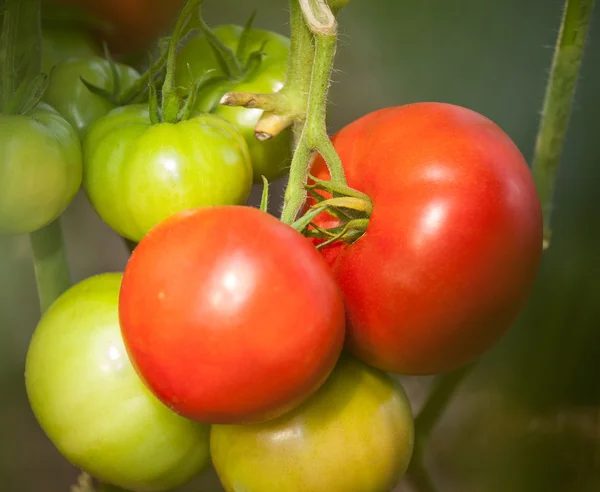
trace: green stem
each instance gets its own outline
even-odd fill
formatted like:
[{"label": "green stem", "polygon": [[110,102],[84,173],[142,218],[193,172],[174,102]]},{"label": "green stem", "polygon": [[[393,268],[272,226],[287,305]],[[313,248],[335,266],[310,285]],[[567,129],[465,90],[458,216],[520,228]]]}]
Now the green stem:
[{"label": "green stem", "polygon": [[410,481],[411,481],[417,492],[436,492],[436,488],[427,470],[423,465],[422,461],[417,461],[412,464],[408,472],[408,477]]},{"label": "green stem", "polygon": [[434,492],[435,488],[423,463],[423,456],[431,434],[455,393],[457,389],[474,368],[475,364],[471,364],[449,373],[441,375],[437,378],[435,384],[415,421],[415,442],[413,456],[408,471],[408,475],[419,492]]},{"label": "green stem", "polygon": [[58,219],[49,225],[30,234],[30,239],[33,255],[34,264],[39,300],[42,314],[70,285],[70,281],[67,261],[61,234],[60,219]]},{"label": "green stem", "polygon": [[169,43],[167,58],[166,76],[162,88],[162,113],[163,121],[170,123],[176,123],[180,107],[180,100],[176,90],[175,81],[175,74],[176,60],[178,44],[186,24],[193,13],[194,9],[198,9],[203,0],[188,0],[188,1],[178,18],[174,28],[172,37]]},{"label": "green stem", "polygon": [[417,437],[417,447],[423,447],[428,440],[431,433],[448,404],[454,395],[456,390],[470,373],[474,367],[474,363],[447,374],[440,375],[436,381],[434,386],[420,412],[415,420],[415,426]]},{"label": "green stem", "polygon": [[298,100],[299,105],[303,107],[300,112],[304,117],[306,113],[306,98],[310,88],[312,71],[311,68],[315,58],[315,49],[313,35],[306,23],[300,5],[299,0],[290,0],[290,24],[291,30],[289,59],[286,77],[286,85],[280,92],[292,100]]},{"label": "green stem", "polygon": [[582,58],[595,0],[567,0],[553,59],[550,77],[548,82],[533,162],[533,173],[542,205],[544,220],[544,247],[549,245],[551,233],[551,213],[557,173]]},{"label": "green stem", "polygon": [[148,85],[151,78],[164,68],[169,53],[168,49],[162,49],[159,59],[150,66],[132,85],[117,95],[118,103],[120,105],[125,105],[135,101],[138,96],[144,92]]},{"label": "green stem", "polygon": [[327,96],[336,49],[337,39],[336,35],[319,34],[315,36],[315,43],[316,47],[308,96],[308,103],[306,120],[302,130],[299,134],[297,146],[290,168],[290,176],[284,199],[284,205],[281,220],[288,224],[293,224],[306,198],[306,186],[308,172],[314,151],[320,152],[326,161],[330,171],[332,182],[337,185],[345,185],[346,181],[341,161],[334,148],[327,134],[326,123],[326,114]]}]

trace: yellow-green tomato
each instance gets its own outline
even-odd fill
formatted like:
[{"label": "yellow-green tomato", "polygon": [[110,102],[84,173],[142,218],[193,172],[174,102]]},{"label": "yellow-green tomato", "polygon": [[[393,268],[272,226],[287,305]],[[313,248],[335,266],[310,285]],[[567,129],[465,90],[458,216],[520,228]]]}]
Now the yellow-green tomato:
[{"label": "yellow-green tomato", "polygon": [[92,277],[74,286],[62,295],[44,314],[33,335],[26,359],[26,389],[32,409],[41,427],[60,452],[73,464],[102,481],[136,492],[164,491],[185,483],[204,468],[209,462],[209,426],[190,421],[174,413],[151,394],[139,378],[129,360],[122,340],[118,318],[118,297],[122,275],[116,272]]},{"label": "yellow-green tomato", "polygon": [[[71,59],[56,65],[51,73],[44,96],[44,100],[58,111],[77,131],[82,140],[90,125],[116,107],[114,103],[105,98],[90,91],[81,80],[83,78],[88,82],[111,93],[115,90],[110,61],[98,57],[79,59]],[[138,71],[126,65],[115,63],[116,75],[121,91],[130,87],[139,77]]]},{"label": "yellow-green tomato", "polygon": [[[212,84],[202,90],[196,99],[195,109],[201,112],[210,111],[232,123],[240,130],[249,146],[254,172],[254,182],[261,182],[262,174],[270,181],[282,176],[287,172],[290,163],[291,151],[290,131],[286,130],[275,138],[264,142],[257,140],[254,134],[255,126],[264,111],[259,109],[219,106],[219,100],[227,92],[275,93],[281,89],[285,81],[289,48],[289,39],[276,33],[252,28],[248,34],[246,47],[239,57],[242,64],[254,52],[262,50],[264,54],[261,62],[239,79],[224,80]],[[225,75],[209,43],[203,34],[198,34],[187,42],[178,55],[176,76],[178,85],[182,87],[190,87],[190,72],[193,79],[201,76],[211,69],[214,76]],[[237,51],[243,30],[240,26],[224,25],[214,28],[214,33],[223,43],[234,51]]]},{"label": "yellow-green tomato", "polygon": [[0,115],[0,234],[19,234],[32,232],[48,224],[58,217],[67,207],[79,189],[82,179],[82,162],[81,145],[76,133],[68,122],[52,108],[42,104],[29,115]]},{"label": "yellow-green tomato", "polygon": [[277,419],[265,423],[242,426],[234,425],[213,425],[211,432],[211,451],[213,463],[227,492],[389,492],[406,471],[412,454],[414,433],[412,413],[408,400],[401,386],[388,375],[345,355],[340,360],[328,380],[314,396],[297,409]]},{"label": "yellow-green tomato", "polygon": [[241,134],[233,125],[214,115],[202,115],[174,124],[167,123],[151,124],[147,105],[133,105],[115,109],[92,125],[84,141],[84,187],[92,205],[100,217],[122,236],[137,242],[156,224],[176,212],[203,206],[245,204],[250,193],[252,184],[252,169],[247,145]]}]

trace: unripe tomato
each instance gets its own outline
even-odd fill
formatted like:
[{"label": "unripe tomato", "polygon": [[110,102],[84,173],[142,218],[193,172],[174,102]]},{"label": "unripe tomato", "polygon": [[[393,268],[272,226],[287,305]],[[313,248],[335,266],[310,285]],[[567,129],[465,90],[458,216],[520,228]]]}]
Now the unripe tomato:
[{"label": "unripe tomato", "polygon": [[92,125],[84,140],[84,170],[83,185],[92,205],[100,217],[119,234],[138,243],[150,229],[162,220],[179,211],[204,206],[238,204],[245,203],[250,193],[252,184],[252,170],[247,145],[239,131],[231,124],[214,115],[202,115],[175,124],[163,123],[151,125],[148,105],[133,105],[115,109]]},{"label": "unripe tomato", "polygon": [[[452,370],[468,363],[488,349],[509,329],[529,296],[538,268],[542,251],[542,217],[539,199],[525,159],[507,134],[487,118],[466,108],[440,103],[419,103],[379,110],[361,118],[341,130],[334,138],[334,145],[341,158],[350,186],[369,195],[373,203],[373,211],[366,233],[352,245],[338,243],[322,250],[344,294],[348,319],[348,346],[353,353],[371,365],[390,372],[413,374],[429,374]],[[316,177],[325,178],[329,175],[324,161],[318,158],[311,171]],[[323,213],[314,222],[323,225],[331,221],[331,217]]]},{"label": "unripe tomato", "polygon": [[[116,107],[116,105],[107,99],[90,91],[81,80],[81,77],[88,82],[109,92],[114,90],[113,77],[110,62],[99,57],[79,59],[70,59],[55,66],[48,81],[48,85],[44,94],[44,100],[58,111],[77,131],[82,140],[90,125]],[[131,86],[139,77],[138,71],[126,65],[115,63],[116,72],[121,89],[124,90]]]},{"label": "unripe tomato", "polygon": [[35,331],[27,354],[25,379],[27,392],[32,409],[43,430],[58,449],[71,463],[101,480],[127,489],[141,492],[164,491],[185,483],[209,463],[208,426],[187,420],[171,411],[152,395],[136,374],[128,358],[120,333],[117,303],[122,274],[112,273],[89,278],[69,289],[44,314]]},{"label": "unripe tomato", "polygon": [[275,420],[263,423],[244,426],[232,425],[214,425],[211,430],[211,453],[214,466],[227,492],[387,492],[393,489],[406,470],[412,455],[414,434],[411,408],[402,387],[388,375],[344,355],[327,381],[317,393],[297,409]]},{"label": "unripe tomato", "polygon": [[86,58],[95,56],[100,54],[100,50],[98,45],[89,34],[81,28],[62,26],[44,26],[42,30],[42,71],[46,73],[50,73],[51,69],[57,64],[72,58]]},{"label": "unripe tomato", "polygon": [[81,146],[76,133],[67,121],[52,108],[45,104],[41,104],[28,115],[0,115],[0,233],[9,234],[20,234],[32,232],[54,221],[68,206],[79,189],[82,179],[82,163]]},{"label": "unripe tomato", "polygon": [[264,212],[250,207],[224,206],[200,208],[175,214],[152,229],[136,247],[125,270],[119,305],[122,332],[130,357],[143,380],[166,405],[187,417],[207,423],[240,423],[261,421],[277,417],[297,406],[320,387],[334,367],[342,348],[345,322],[342,297],[327,265],[309,242],[295,230]]},{"label": "unripe tomato", "polygon": [[[255,136],[255,126],[263,113],[262,109],[220,106],[219,101],[226,92],[273,93],[281,89],[285,81],[290,39],[273,32],[253,28],[248,35],[245,53],[240,54],[243,58],[256,51],[263,50],[264,54],[260,63],[255,68],[238,79],[226,80],[211,84],[200,92],[196,100],[196,109],[201,112],[211,111],[233,124],[240,130],[248,145],[252,162],[255,183],[261,182],[261,176],[265,176],[270,182],[284,175],[289,167],[291,155],[291,138],[289,129],[269,141],[261,142]],[[214,76],[225,75],[209,43],[204,34],[199,34],[189,40],[179,53],[177,59],[177,84],[182,87],[190,87],[190,73],[192,78],[202,77],[209,69]],[[235,52],[238,47],[243,30],[240,26],[224,25],[214,28],[214,33],[224,44]]]}]

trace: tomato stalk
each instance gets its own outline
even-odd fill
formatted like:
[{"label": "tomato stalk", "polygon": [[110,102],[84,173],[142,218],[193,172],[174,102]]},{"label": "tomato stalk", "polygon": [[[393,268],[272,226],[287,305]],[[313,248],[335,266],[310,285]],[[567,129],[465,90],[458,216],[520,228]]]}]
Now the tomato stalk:
[{"label": "tomato stalk", "polygon": [[551,232],[551,217],[556,179],[576,86],[595,0],[567,0],[554,54],[550,76],[547,87],[533,161],[533,173],[541,200],[544,218],[544,248],[549,247]]},{"label": "tomato stalk", "polygon": [[40,306],[42,313],[65,291],[69,288],[70,282],[68,266],[61,232],[60,219],[58,219],[51,224],[30,234],[30,239],[33,255],[35,273]]}]

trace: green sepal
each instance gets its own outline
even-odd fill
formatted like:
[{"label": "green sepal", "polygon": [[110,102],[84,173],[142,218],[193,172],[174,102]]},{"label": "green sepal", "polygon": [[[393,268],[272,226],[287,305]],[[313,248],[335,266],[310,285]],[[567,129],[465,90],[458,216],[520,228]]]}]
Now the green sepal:
[{"label": "green sepal", "polygon": [[247,47],[255,18],[257,14],[257,10],[254,10],[250,16],[244,27],[241,35],[239,39],[238,45],[236,51],[236,56],[238,60],[244,60],[246,56]]},{"label": "green sepal", "polygon": [[158,124],[162,122],[162,111],[160,106],[158,102],[158,95],[152,71],[153,64],[152,59],[150,54],[150,58],[149,71],[150,71],[148,83],[149,97],[149,114],[150,120],[153,125]]},{"label": "green sepal", "polygon": [[270,40],[265,40],[259,49],[251,53],[246,61],[244,65],[243,72],[243,76],[245,77],[252,73],[256,69],[260,66],[266,53],[264,50],[269,41]]},{"label": "green sepal", "polygon": [[223,72],[227,75],[229,79],[239,79],[242,75],[242,68],[234,51],[223,43],[214,33],[204,21],[201,17],[198,22],[199,28],[205,36],[214,53],[217,60]]},{"label": "green sepal", "polygon": [[99,96],[109,101],[114,105],[118,105],[118,101],[116,95],[112,92],[93,84],[82,77],[80,77],[81,82],[85,85],[88,90],[94,94]]},{"label": "green sepal", "polygon": [[220,80],[226,80],[226,78],[222,76],[212,76],[211,74],[215,70],[209,70],[193,82],[192,86],[187,95],[184,105],[180,110],[177,117],[177,121],[183,121],[190,118],[194,109],[198,93],[207,86]]}]

